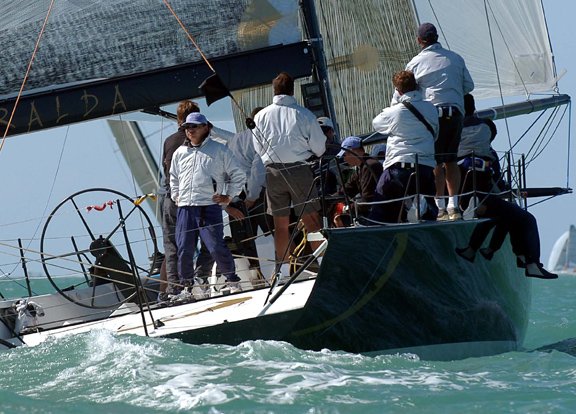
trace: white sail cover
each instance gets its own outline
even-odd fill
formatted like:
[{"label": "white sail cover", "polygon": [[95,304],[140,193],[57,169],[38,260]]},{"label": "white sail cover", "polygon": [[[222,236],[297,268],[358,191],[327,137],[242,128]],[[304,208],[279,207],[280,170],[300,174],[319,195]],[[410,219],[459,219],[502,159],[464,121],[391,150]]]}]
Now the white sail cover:
[{"label": "white sail cover", "polygon": [[549,258],[548,267],[551,271],[566,273],[576,273],[576,227],[572,224],[569,230],[562,234],[554,245]]},{"label": "white sail cover", "polygon": [[476,86],[473,93],[477,99],[501,96],[524,96],[537,92],[549,92],[555,88],[556,80],[552,53],[541,0],[441,0],[414,0],[419,21],[432,23],[437,27],[443,46],[461,54],[465,60]]}]

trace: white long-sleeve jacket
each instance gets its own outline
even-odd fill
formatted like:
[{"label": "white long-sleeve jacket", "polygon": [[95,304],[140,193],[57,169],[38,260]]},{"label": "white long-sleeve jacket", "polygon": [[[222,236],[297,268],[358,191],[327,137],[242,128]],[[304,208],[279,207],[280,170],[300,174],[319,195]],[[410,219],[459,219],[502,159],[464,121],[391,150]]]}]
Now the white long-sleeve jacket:
[{"label": "white long-sleeve jacket", "polygon": [[261,159],[254,149],[253,140],[253,130],[247,129],[236,134],[228,140],[228,146],[232,152],[247,177],[246,192],[246,198],[249,200],[256,200],[259,196],[262,189],[265,185],[265,175],[266,171]]},{"label": "white long-sleeve jacket", "polygon": [[435,106],[444,105],[452,105],[458,107],[461,113],[464,114],[464,95],[470,92],[474,89],[474,83],[462,57],[456,53],[443,48],[440,43],[434,43],[424,49],[407,64],[406,69],[413,72],[417,82],[422,91],[425,100],[432,102]]},{"label": "white long-sleeve jacket", "polygon": [[417,109],[428,122],[435,132],[434,137],[424,124],[407,108],[403,104],[399,103],[385,109],[373,119],[373,127],[375,131],[388,135],[384,165],[385,169],[398,162],[414,163],[416,159],[415,155],[418,154],[418,163],[424,165],[434,167],[436,163],[434,157],[434,144],[438,131],[438,113],[436,107],[429,102],[422,100],[422,95],[420,91],[412,91],[398,97],[400,101],[408,101]]},{"label": "white long-sleeve jacket", "polygon": [[320,157],[326,150],[326,138],[313,113],[307,109],[297,104],[295,98],[290,95],[276,95],[273,99],[273,103],[260,111],[255,117],[256,128],[254,132],[253,146],[265,165],[272,163],[291,163],[305,161],[313,155]]},{"label": "white long-sleeve jacket", "polygon": [[213,205],[212,197],[215,193],[233,197],[240,194],[246,181],[246,175],[241,168],[229,148],[224,144],[215,141],[208,136],[198,147],[185,145],[178,147],[173,156],[170,171],[170,179],[171,197],[178,206],[200,206]]}]

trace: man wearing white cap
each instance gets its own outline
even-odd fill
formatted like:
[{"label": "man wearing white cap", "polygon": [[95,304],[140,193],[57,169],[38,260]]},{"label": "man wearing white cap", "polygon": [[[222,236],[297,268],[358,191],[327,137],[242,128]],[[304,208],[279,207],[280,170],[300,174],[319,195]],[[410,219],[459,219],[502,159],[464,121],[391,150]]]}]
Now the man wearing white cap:
[{"label": "man wearing white cap", "polygon": [[184,124],[187,140],[173,155],[170,171],[170,179],[171,197],[178,207],[176,227],[176,238],[178,249],[178,272],[181,283],[191,288],[194,282],[194,259],[199,235],[220,269],[227,281],[227,286],[232,293],[241,290],[232,255],[225,243],[223,237],[222,205],[228,205],[233,198],[241,193],[246,180],[246,175],[239,166],[231,151],[223,144],[211,139],[210,134],[212,127],[204,115],[194,112],[187,116]]}]

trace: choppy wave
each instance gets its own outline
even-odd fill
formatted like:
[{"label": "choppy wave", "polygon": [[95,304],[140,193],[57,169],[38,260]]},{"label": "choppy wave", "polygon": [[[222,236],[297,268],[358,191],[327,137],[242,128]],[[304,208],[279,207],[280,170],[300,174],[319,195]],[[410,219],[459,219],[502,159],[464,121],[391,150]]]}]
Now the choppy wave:
[{"label": "choppy wave", "polygon": [[448,362],[421,361],[416,355],[386,355],[374,357],[325,350],[320,352],[302,351],[282,342],[266,341],[249,341],[234,347],[221,345],[189,345],[173,339],[155,339],[126,335],[117,336],[103,330],[50,340],[36,347],[23,347],[0,354],[0,372],[4,373],[0,393],[0,413],[166,413],[170,412],[227,413],[436,413],[508,412],[513,413],[571,413],[576,405],[576,313],[570,293],[576,286],[576,278],[561,279],[555,283],[537,281],[534,286],[534,308],[526,341],[527,351]]}]

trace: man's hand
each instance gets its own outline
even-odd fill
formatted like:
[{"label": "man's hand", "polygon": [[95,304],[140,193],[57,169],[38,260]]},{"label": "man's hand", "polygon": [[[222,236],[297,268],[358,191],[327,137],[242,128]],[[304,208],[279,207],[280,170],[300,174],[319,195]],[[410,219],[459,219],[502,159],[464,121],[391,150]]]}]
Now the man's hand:
[{"label": "man's hand", "polygon": [[235,220],[241,220],[245,218],[245,217],[241,210],[235,208],[231,206],[227,206],[225,209],[225,210],[228,214],[231,217]]},{"label": "man's hand", "polygon": [[245,201],[244,199],[244,204],[247,210],[250,210],[255,204],[257,200],[250,200],[246,199]]},{"label": "man's hand", "polygon": [[231,197],[227,195],[216,194],[212,196],[212,201],[214,201],[216,203],[223,205],[227,205],[230,203],[231,199]]}]

